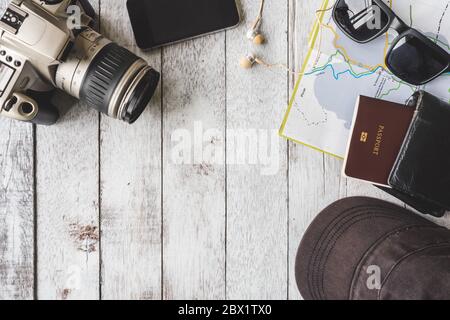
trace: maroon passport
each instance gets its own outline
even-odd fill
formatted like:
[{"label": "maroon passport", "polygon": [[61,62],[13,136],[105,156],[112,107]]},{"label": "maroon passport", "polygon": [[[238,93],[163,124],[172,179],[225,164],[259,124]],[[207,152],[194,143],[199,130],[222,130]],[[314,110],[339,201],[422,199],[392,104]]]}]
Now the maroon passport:
[{"label": "maroon passport", "polygon": [[415,112],[415,108],[404,105],[368,97],[360,95],[355,108],[353,123],[342,175],[385,187],[389,187],[388,181],[392,169],[395,163]]}]

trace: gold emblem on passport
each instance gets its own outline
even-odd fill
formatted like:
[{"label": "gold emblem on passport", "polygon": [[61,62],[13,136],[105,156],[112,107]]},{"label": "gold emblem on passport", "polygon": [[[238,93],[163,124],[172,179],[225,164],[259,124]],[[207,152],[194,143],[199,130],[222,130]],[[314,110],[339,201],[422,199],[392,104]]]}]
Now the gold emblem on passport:
[{"label": "gold emblem on passport", "polygon": [[361,134],[360,141],[365,143],[366,142],[367,142],[368,137],[368,133],[366,132],[362,132]]}]

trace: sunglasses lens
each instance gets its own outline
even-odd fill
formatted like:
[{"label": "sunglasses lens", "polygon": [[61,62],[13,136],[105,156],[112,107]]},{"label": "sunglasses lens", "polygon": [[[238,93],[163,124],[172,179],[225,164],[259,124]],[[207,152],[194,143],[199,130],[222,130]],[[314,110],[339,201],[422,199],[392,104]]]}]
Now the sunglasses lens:
[{"label": "sunglasses lens", "polygon": [[406,35],[394,46],[391,53],[387,58],[387,63],[391,71],[402,80],[415,85],[422,85],[444,72],[448,67],[448,54],[444,51],[434,47],[434,43],[431,42],[428,44],[423,40],[413,35]]},{"label": "sunglasses lens", "polygon": [[341,28],[349,36],[357,41],[364,42],[373,39],[382,33],[389,22],[389,17],[383,9],[374,2],[370,0],[363,1],[361,0],[339,0],[336,4],[334,12],[334,20]]}]

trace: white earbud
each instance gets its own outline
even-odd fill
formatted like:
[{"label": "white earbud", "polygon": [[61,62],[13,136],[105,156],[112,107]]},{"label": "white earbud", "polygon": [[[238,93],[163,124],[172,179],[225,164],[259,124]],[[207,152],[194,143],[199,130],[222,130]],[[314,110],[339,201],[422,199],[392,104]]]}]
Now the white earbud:
[{"label": "white earbud", "polygon": [[260,26],[261,26],[264,8],[265,1],[261,0],[261,2],[259,12],[257,17],[252,26],[247,33],[247,38],[252,41],[255,45],[261,45],[266,41],[265,37],[261,34],[260,30]]},{"label": "white earbud", "polygon": [[240,62],[240,66],[244,69],[251,69],[256,62],[257,64],[257,58],[252,54],[247,54],[247,55],[241,58]]},{"label": "white earbud", "polygon": [[265,40],[266,40],[264,36],[260,33],[258,29],[250,29],[247,33],[247,38],[252,41],[255,45],[260,45],[264,44]]},{"label": "white earbud", "polygon": [[[287,72],[292,75],[304,75],[305,73],[294,71],[296,70],[292,69],[287,65],[280,63],[274,64],[267,62],[263,59],[251,53],[243,57],[239,60],[240,66],[244,69],[250,69],[256,64],[260,65],[266,68],[278,68],[283,70]],[[262,21],[263,14],[264,8],[265,0],[261,0],[259,12],[257,18],[250,29],[247,33],[246,37],[254,42],[252,43],[259,45],[265,43],[265,37],[259,32]],[[317,22],[320,26],[320,31],[321,33],[324,23],[320,20],[319,13],[322,12],[326,12],[333,9],[333,6],[328,8],[319,10],[316,11],[316,18]],[[317,59],[319,58],[321,41],[319,41],[319,47]]]}]

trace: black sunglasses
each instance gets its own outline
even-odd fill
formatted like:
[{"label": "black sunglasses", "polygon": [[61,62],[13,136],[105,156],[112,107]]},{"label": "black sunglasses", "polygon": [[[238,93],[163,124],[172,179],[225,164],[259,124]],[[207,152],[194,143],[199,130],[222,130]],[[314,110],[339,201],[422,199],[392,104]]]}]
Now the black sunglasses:
[{"label": "black sunglasses", "polygon": [[450,54],[441,47],[418,31],[412,28],[405,23],[381,0],[338,0],[334,7],[333,14],[333,18],[338,27],[350,38],[356,42],[361,43],[367,43],[386,33],[389,28],[394,29],[399,35],[392,43],[386,57],[386,65],[395,76],[408,83],[419,86],[427,83],[435,79],[446,72],[450,72]]}]

